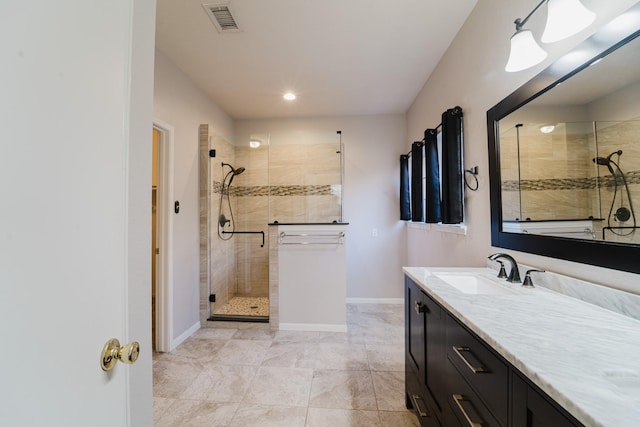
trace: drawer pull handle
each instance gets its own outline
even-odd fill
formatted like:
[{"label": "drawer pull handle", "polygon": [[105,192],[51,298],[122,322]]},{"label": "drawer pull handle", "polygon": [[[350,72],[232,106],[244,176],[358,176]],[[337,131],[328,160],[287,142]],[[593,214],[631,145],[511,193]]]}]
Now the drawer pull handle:
[{"label": "drawer pull handle", "polygon": [[453,346],[454,351],[464,362],[469,369],[474,373],[488,373],[489,370],[482,366],[481,366],[479,362],[474,364],[467,359],[461,352],[468,352],[471,356],[472,354],[469,347],[463,346]]},{"label": "drawer pull handle", "polygon": [[[414,406],[417,412],[420,417],[425,418],[429,417],[429,415],[425,408],[424,411],[418,403],[418,399],[424,402],[424,400],[421,396],[417,395],[412,395],[412,398]],[[422,406],[425,407],[424,403]]]},{"label": "drawer pull handle", "polygon": [[462,395],[458,394],[453,394],[453,399],[461,413],[463,414],[470,427],[481,427],[483,426],[482,422],[473,421],[472,419],[465,410],[463,406],[462,402],[469,402],[470,408],[475,414],[475,410],[473,409],[472,402],[466,399]]},{"label": "drawer pull handle", "polygon": [[415,301],[415,303],[414,308],[416,313],[419,314],[426,312],[427,312],[427,307],[420,301]]}]

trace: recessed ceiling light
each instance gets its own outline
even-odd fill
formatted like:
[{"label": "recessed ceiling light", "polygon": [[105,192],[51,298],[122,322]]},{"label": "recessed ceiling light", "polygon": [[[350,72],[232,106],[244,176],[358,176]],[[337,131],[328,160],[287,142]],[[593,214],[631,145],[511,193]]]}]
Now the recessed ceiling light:
[{"label": "recessed ceiling light", "polygon": [[291,101],[296,99],[296,95],[294,93],[288,92],[284,94],[283,97],[286,100]]},{"label": "recessed ceiling light", "polygon": [[553,132],[553,131],[555,128],[555,126],[553,125],[544,125],[539,128],[542,133],[547,134]]},{"label": "recessed ceiling light", "polygon": [[257,139],[251,139],[249,142],[249,146],[252,148],[257,148],[261,146],[261,141]]}]

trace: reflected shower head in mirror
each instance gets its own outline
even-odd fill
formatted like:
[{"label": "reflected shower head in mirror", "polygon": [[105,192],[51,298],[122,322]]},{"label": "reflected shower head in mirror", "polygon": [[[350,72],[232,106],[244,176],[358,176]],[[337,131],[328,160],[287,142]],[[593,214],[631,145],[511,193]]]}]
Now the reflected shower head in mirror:
[{"label": "reflected shower head in mirror", "polygon": [[615,177],[615,173],[611,165],[612,163],[616,164],[611,160],[612,155],[617,155],[619,156],[623,154],[622,150],[618,150],[609,154],[606,158],[604,157],[597,157],[592,159],[592,161],[598,165],[605,166],[607,166],[608,169],[611,174]]}]

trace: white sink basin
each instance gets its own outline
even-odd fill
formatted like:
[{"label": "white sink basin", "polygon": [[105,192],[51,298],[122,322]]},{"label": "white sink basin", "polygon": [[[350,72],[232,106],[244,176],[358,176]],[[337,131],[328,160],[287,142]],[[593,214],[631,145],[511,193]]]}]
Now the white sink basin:
[{"label": "white sink basin", "polygon": [[515,287],[518,285],[505,282],[505,284],[495,282],[476,273],[458,272],[438,272],[433,274],[453,287],[458,290],[466,294],[487,295],[503,295],[515,293],[515,289],[508,287],[511,286]]}]

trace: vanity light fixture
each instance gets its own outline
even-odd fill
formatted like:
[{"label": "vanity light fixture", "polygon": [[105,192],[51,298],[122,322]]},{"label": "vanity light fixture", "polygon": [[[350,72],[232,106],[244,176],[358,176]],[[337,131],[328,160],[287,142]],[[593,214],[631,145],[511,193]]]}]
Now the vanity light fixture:
[{"label": "vanity light fixture", "polygon": [[594,22],[596,15],[592,12],[583,6],[579,0],[548,0],[548,14],[544,32],[541,37],[542,43],[552,43],[562,40],[580,32]]},{"label": "vanity light fixture", "polygon": [[295,94],[291,92],[288,92],[283,95],[283,98],[288,101],[292,101],[296,99],[296,95]]},{"label": "vanity light fixture", "polygon": [[584,7],[579,0],[543,0],[523,19],[515,19],[516,31],[511,38],[511,46],[510,55],[505,69],[508,73],[524,70],[540,63],[547,57],[547,52],[539,46],[535,40],[531,31],[523,28],[526,23],[531,17],[543,4],[547,3],[547,20],[541,40],[545,43],[555,42],[576,34],[590,25],[595,19],[595,14]]}]

